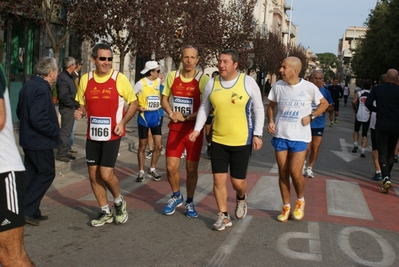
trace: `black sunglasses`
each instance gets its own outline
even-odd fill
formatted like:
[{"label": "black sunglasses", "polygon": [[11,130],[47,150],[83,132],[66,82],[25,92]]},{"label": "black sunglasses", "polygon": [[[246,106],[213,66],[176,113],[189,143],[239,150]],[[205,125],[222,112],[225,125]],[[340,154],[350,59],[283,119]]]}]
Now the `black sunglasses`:
[{"label": "black sunglasses", "polygon": [[113,59],[113,57],[99,57],[97,58],[101,61],[107,61],[105,60],[112,61]]}]

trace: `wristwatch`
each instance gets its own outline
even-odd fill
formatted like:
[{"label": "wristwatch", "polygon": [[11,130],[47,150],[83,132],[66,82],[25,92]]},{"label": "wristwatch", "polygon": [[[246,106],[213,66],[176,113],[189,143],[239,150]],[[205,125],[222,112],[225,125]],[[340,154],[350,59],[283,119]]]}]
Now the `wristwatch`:
[{"label": "wristwatch", "polygon": [[258,137],[256,138],[262,139],[262,135],[255,135],[252,137]]},{"label": "wristwatch", "polygon": [[309,115],[311,119],[312,122],[315,118],[316,118],[313,114],[309,114]]}]

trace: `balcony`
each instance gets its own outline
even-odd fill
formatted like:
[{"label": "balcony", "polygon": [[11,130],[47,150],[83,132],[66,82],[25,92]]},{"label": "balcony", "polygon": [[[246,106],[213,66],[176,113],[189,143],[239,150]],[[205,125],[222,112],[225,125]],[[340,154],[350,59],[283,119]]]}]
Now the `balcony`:
[{"label": "balcony", "polygon": [[283,17],[283,13],[282,10],[281,10],[278,8],[274,8],[273,11],[274,14],[277,15],[278,15],[282,18]]}]

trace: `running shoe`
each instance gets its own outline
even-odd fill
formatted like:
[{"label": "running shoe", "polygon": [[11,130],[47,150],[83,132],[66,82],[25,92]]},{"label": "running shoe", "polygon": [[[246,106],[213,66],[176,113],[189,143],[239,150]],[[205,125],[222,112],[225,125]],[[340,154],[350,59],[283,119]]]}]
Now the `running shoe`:
[{"label": "running shoe", "polygon": [[139,172],[137,178],[136,177],[136,182],[143,182],[145,179],[145,174],[141,172]]},{"label": "running shoe", "polygon": [[333,122],[331,122],[329,126],[329,127],[333,127]]},{"label": "running shoe", "polygon": [[128,214],[126,208],[126,201],[125,201],[122,196],[122,202],[119,203],[114,205],[115,219],[115,223],[118,224],[125,224],[128,219]]},{"label": "running shoe", "polygon": [[295,220],[302,220],[304,216],[305,201],[303,200],[296,200],[296,206],[294,212],[293,211],[293,216]]},{"label": "running shoe", "polygon": [[383,178],[381,173],[375,173],[375,174],[372,178],[372,180],[377,181],[381,181]]},{"label": "running shoe", "polygon": [[394,162],[397,163],[399,162],[399,160],[398,155],[395,155],[395,157]]},{"label": "running shoe", "polygon": [[357,153],[358,149],[358,146],[354,146],[352,150],[352,153]]},{"label": "running shoe", "polygon": [[185,206],[186,216],[189,218],[196,218],[198,217],[198,213],[196,211],[194,207],[194,203],[192,202],[190,203],[186,203]]},{"label": "running shoe", "polygon": [[160,154],[163,155],[165,154],[165,148],[162,146]]},{"label": "running shoe", "polygon": [[179,197],[173,197],[173,196],[168,200],[168,204],[163,208],[163,213],[166,215],[172,215],[175,211],[176,207],[178,207],[182,205],[184,199],[182,194],[181,193]]},{"label": "running shoe", "polygon": [[360,157],[365,158],[366,158],[365,153],[361,153],[360,156]]},{"label": "running shoe", "polygon": [[147,159],[151,159],[153,155],[153,151],[148,151],[147,155],[144,157]]},{"label": "running shoe", "polygon": [[391,182],[388,176],[386,176],[383,180],[382,186],[380,192],[383,193],[388,194],[389,190],[389,189],[391,186]]},{"label": "running shoe", "polygon": [[102,211],[98,216],[97,218],[91,221],[91,225],[95,227],[103,226],[106,223],[112,223],[114,220],[113,216],[111,212],[109,213],[104,212],[106,211]]},{"label": "running shoe", "polygon": [[305,171],[305,175],[304,176],[308,178],[314,178],[314,174],[311,167],[307,167]]},{"label": "running shoe", "polygon": [[149,169],[147,172],[147,173],[150,178],[152,177],[154,181],[160,181],[161,179],[161,175],[158,174],[156,170],[152,171]]},{"label": "running shoe", "polygon": [[242,219],[246,216],[247,212],[246,196],[245,194],[244,200],[238,200],[237,198],[236,202],[235,213],[235,217],[238,219]]},{"label": "running shoe", "polygon": [[225,216],[223,212],[219,212],[217,221],[213,224],[212,229],[214,230],[221,231],[225,229],[227,227],[231,227],[232,225],[232,221],[231,223],[230,217],[229,215]]},{"label": "running shoe", "polygon": [[338,121],[337,117],[336,119],[335,117],[334,123],[337,123]]},{"label": "running shoe", "polygon": [[282,212],[277,218],[278,221],[283,222],[287,222],[287,220],[291,218],[291,215],[290,210],[291,210],[290,206],[285,206],[284,204]]},{"label": "running shoe", "polygon": [[302,173],[305,177],[305,172],[307,167],[306,166],[306,161],[305,159],[304,164],[302,169]]}]

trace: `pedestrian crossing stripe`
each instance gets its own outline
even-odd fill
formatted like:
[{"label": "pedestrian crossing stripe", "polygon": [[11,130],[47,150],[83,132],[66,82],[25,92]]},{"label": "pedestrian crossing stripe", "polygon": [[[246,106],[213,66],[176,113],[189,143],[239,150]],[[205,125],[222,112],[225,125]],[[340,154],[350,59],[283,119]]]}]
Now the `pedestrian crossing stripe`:
[{"label": "pedestrian crossing stripe", "polygon": [[[388,195],[379,193],[380,183],[370,180],[357,180],[350,178],[341,179],[318,175],[313,179],[305,179],[305,195],[306,207],[304,220],[311,221],[319,221],[341,223],[365,227],[374,227],[399,231],[399,224],[396,216],[399,212],[399,189],[394,184]],[[166,204],[172,193],[170,186],[166,178],[166,171],[158,170],[164,176],[160,182],[154,182],[150,179],[146,179],[144,183],[137,183],[133,181],[138,174],[127,168],[122,170],[116,169],[116,175],[120,181],[121,193],[127,202],[127,208],[133,210],[146,210],[151,209],[162,215],[162,208]],[[249,173],[246,180],[248,185],[247,194],[248,215],[256,217],[268,217],[275,219],[281,211],[282,203],[278,182],[278,174]],[[83,180],[48,193],[41,203],[45,205],[86,206],[95,213],[98,203],[87,180]],[[202,214],[214,214],[218,212],[213,192],[213,173],[200,173],[194,197],[197,213]],[[228,195],[228,212],[233,215],[236,202],[236,196],[229,179],[227,183]],[[181,192],[186,199],[186,184],[185,171],[181,171]],[[295,205],[296,196],[294,188],[291,182],[291,206]],[[176,209],[176,213],[184,214],[184,207]],[[112,205],[112,195],[108,192],[108,199]]]}]

